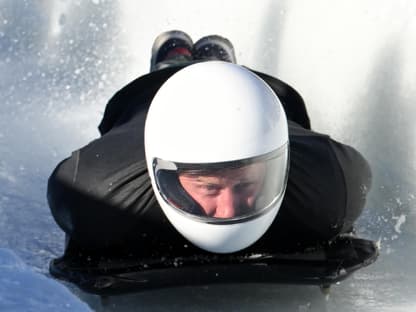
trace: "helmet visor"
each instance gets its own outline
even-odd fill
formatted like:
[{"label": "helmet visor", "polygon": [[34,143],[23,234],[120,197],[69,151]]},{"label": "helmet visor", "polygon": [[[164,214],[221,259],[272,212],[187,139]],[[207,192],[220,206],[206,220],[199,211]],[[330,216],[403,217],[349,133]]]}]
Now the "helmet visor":
[{"label": "helmet visor", "polygon": [[288,144],[268,154],[241,160],[214,163],[190,164],[174,162],[155,158],[152,163],[157,187],[162,198],[172,207],[182,213],[201,221],[215,223],[230,223],[239,222],[243,219],[254,218],[266,213],[283,195],[286,187],[288,172]]}]

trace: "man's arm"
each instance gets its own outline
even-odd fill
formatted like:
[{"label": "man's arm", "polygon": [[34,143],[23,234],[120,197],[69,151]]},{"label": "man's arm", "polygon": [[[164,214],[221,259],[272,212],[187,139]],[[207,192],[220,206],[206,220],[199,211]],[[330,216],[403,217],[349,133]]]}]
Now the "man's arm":
[{"label": "man's arm", "polygon": [[110,133],[92,142],[83,148],[73,153],[72,156],[59,164],[49,179],[47,195],[50,208],[57,223],[71,239],[75,240],[84,245],[99,248],[118,243],[123,240],[126,235],[130,235],[140,219],[140,215],[156,203],[144,159],[144,153],[139,139],[135,136],[139,133],[138,129],[125,130],[121,129]]},{"label": "man's arm", "polygon": [[282,206],[270,232],[272,240],[282,239],[284,243],[305,243],[317,241],[329,241],[341,233],[349,230],[364,208],[366,195],[370,187],[371,173],[368,164],[362,156],[353,148],[335,141],[328,136],[307,130],[289,121],[290,151],[290,164],[288,184]]},{"label": "man's arm", "polygon": [[332,149],[337,159],[342,172],[347,195],[346,198],[345,208],[346,212],[344,221],[343,232],[350,230],[356,220],[361,214],[366,202],[367,195],[371,187],[372,177],[370,166],[364,157],[356,150],[350,146],[342,144],[331,139],[330,144]]}]

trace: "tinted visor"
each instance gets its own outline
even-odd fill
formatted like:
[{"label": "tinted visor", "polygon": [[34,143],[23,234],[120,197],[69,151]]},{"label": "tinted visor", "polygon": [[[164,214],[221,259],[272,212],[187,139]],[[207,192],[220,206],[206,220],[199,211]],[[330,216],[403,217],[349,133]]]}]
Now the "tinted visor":
[{"label": "tinted visor", "polygon": [[288,172],[288,144],[270,153],[252,158],[234,161],[213,163],[193,164],[180,163],[154,158],[153,163],[154,175],[158,189],[163,199],[171,206],[181,212],[190,216],[204,221],[217,223],[235,221],[259,216],[268,211],[283,195],[286,187]]}]

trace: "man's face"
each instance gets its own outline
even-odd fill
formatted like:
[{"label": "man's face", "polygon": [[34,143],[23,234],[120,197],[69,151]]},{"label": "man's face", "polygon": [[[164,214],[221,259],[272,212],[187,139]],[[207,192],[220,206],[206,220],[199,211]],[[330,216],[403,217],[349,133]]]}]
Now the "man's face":
[{"label": "man's face", "polygon": [[255,163],[240,168],[224,170],[214,174],[200,175],[189,173],[180,173],[179,178],[180,182],[189,195],[202,207],[206,215],[210,217],[221,218],[230,218],[244,214],[253,209],[256,199],[262,188],[266,172],[266,167],[264,163]]}]

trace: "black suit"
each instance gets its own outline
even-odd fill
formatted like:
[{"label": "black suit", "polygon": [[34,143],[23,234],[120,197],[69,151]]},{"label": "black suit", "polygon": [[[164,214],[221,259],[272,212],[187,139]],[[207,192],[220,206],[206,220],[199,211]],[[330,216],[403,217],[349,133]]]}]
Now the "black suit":
[{"label": "black suit", "polygon": [[[49,179],[48,190],[48,199],[52,214],[69,239],[68,249],[72,248],[103,252],[112,252],[118,248],[133,250],[156,241],[162,246],[187,244],[186,240],[170,225],[156,201],[146,169],[144,146],[144,124],[148,108],[154,95],[167,78],[182,68],[178,66],[157,71],[136,79],[114,95],[107,105],[103,119],[99,126],[101,137],[78,150],[59,164]],[[290,167],[287,189],[279,214],[265,235],[250,248],[274,248],[331,240],[340,233],[348,231],[363,209],[367,192],[370,186],[371,172],[365,159],[354,149],[333,140],[328,136],[311,131],[309,119],[302,98],[292,87],[273,77],[255,72],[270,85],[282,102],[289,121]]]}]

